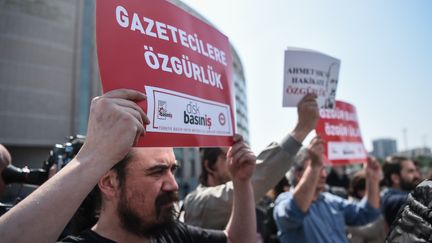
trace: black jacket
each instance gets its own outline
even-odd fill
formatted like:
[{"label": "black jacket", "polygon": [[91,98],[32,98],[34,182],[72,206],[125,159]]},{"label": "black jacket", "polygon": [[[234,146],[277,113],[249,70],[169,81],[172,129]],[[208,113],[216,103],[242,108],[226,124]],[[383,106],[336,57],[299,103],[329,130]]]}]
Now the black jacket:
[{"label": "black jacket", "polygon": [[399,211],[388,235],[386,241],[388,243],[415,243],[432,242],[432,180],[425,180],[416,187],[409,195],[406,203]]}]

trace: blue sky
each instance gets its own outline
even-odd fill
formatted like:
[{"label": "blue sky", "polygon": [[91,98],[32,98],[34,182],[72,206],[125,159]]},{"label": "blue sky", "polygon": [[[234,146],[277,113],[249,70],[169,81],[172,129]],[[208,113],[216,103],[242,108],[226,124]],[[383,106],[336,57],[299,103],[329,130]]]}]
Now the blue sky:
[{"label": "blue sky", "polygon": [[296,109],[282,107],[283,57],[284,50],[289,46],[313,49],[341,59],[341,66],[337,95],[337,99],[351,103],[356,106],[364,142],[367,149],[372,150],[371,140],[377,138],[397,138],[399,149],[405,149],[406,145],[403,138],[403,129],[407,129],[407,141],[408,149],[425,145],[432,147],[432,1],[426,0],[403,1],[399,0],[364,0],[360,1],[322,0],[275,0],[269,1],[247,0],[183,0],[214,23],[230,40],[242,59],[247,81],[251,144],[254,151],[259,152],[271,141],[278,141],[294,127],[296,120]]}]

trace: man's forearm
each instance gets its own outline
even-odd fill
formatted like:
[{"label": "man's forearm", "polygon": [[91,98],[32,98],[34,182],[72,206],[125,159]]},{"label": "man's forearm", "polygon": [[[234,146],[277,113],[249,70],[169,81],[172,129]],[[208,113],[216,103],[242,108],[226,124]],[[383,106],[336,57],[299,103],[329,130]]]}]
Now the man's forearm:
[{"label": "man's forearm", "polygon": [[254,190],[255,199],[257,203],[261,197],[265,195],[265,193],[277,184],[285,175],[285,174],[289,169],[294,161],[294,158],[302,146],[301,142],[297,141],[293,136],[289,135],[278,144],[274,143],[267,148],[258,155],[257,160],[258,160],[254,174],[252,178],[252,182]]},{"label": "man's forearm", "polygon": [[368,203],[372,206],[377,209],[380,208],[380,198],[379,183],[378,181],[374,181],[370,179],[366,179],[366,183],[367,197]]},{"label": "man's forearm", "polygon": [[307,212],[314,199],[316,195],[316,186],[318,182],[319,178],[319,174],[321,170],[321,167],[312,167],[308,166],[305,170],[302,177],[296,186],[294,190],[293,197],[297,205],[303,212]]},{"label": "man's forearm", "polygon": [[[86,196],[97,183],[98,179],[105,173],[104,168],[99,168],[93,169],[85,164],[89,161],[80,160],[76,159],[72,160],[66,167],[61,170],[53,177],[42,185],[35,191],[4,215],[0,219],[0,234],[2,237],[2,242],[55,242],[60,234],[83,200]],[[105,170],[109,170],[109,166],[105,166]]]},{"label": "man's forearm", "polygon": [[254,198],[252,185],[249,179],[248,181],[233,181],[234,187],[234,195],[232,211],[231,217],[226,229],[226,233],[229,241],[227,241],[231,243],[252,242],[256,241],[256,225],[255,206],[255,202]]},{"label": "man's forearm", "polygon": [[291,136],[297,140],[298,142],[302,143],[307,136],[311,131],[312,130],[306,127],[301,125],[302,124],[297,124],[293,131],[291,132]]}]

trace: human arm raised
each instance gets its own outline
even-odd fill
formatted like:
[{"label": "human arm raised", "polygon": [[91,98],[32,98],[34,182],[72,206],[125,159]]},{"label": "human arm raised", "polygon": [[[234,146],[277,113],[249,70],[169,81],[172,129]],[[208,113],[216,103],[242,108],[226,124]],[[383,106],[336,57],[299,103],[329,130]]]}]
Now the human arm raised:
[{"label": "human arm raised", "polygon": [[251,181],[251,177],[255,169],[256,157],[247,145],[243,142],[243,138],[239,135],[234,135],[234,144],[228,152],[227,156],[229,160],[229,169],[234,187],[234,191],[233,204],[231,216],[225,231],[226,232],[229,243],[252,242],[256,241],[256,227],[255,204],[252,185]]},{"label": "human arm raised", "polygon": [[319,137],[315,137],[312,141],[308,148],[308,152],[310,159],[306,160],[304,164],[303,174],[299,180],[298,184],[294,187],[293,197],[295,202],[302,212],[307,212],[312,203],[315,199],[317,195],[317,186],[319,182],[321,173],[324,168],[323,161],[323,140]]},{"label": "human arm raised", "polygon": [[311,93],[304,96],[297,106],[298,121],[294,129],[291,134],[299,143],[303,142],[307,135],[313,130],[314,130],[319,119],[319,110],[318,105],[316,99],[317,98],[316,94]]},{"label": "human arm raised", "polygon": [[380,191],[379,184],[381,177],[381,168],[376,158],[372,157],[368,157],[368,160],[366,166],[366,183],[367,199],[369,204],[373,207],[377,209],[380,208]]},{"label": "human arm raised", "polygon": [[270,189],[277,184],[289,169],[293,162],[295,156],[302,146],[302,142],[309,133],[314,130],[319,119],[319,110],[315,94],[309,94],[304,96],[297,106],[298,119],[294,129],[278,144],[274,143],[267,148],[258,155],[256,169],[252,179],[254,189],[255,199],[257,201]]},{"label": "human arm raised", "polygon": [[[132,101],[141,101],[146,98],[144,94],[131,90],[114,90],[92,100],[86,141],[77,156],[64,168],[8,212],[0,218],[0,235],[2,235],[2,242],[55,242],[65,226],[86,196],[97,183],[101,176],[125,156],[131,147],[144,132],[144,123],[149,123],[148,119],[140,107]],[[24,226],[26,233],[21,233]]]},{"label": "human arm raised", "polygon": [[[319,111],[315,95],[309,94],[302,99],[297,106],[298,120],[293,131],[290,133],[279,143],[272,143],[258,155],[256,167],[255,171],[252,177],[252,183],[254,191],[254,196],[256,203],[269,190],[276,185],[289,169],[293,162],[294,157],[302,146],[302,142],[307,135],[314,129],[319,118]],[[229,219],[232,206],[233,186],[232,181],[215,187],[209,187],[201,188],[199,194],[195,192],[187,197],[185,201],[185,222],[206,227],[217,229],[221,229],[225,226]]]}]

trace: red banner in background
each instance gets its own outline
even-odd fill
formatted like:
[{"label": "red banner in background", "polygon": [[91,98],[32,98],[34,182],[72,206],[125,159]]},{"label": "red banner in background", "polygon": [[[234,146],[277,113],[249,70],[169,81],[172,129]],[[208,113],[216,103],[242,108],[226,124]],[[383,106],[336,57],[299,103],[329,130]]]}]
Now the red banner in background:
[{"label": "red banner in background", "polygon": [[322,137],[325,142],[325,154],[328,164],[335,165],[341,165],[359,163],[363,163],[367,161],[367,153],[363,144],[355,107],[348,103],[340,101],[336,101],[336,108],[331,110],[329,109],[320,109],[320,119],[317,125],[316,130],[317,134]]},{"label": "red banner in background", "polygon": [[235,130],[232,73],[232,57],[228,38],[212,27],[167,1],[139,0],[97,0],[96,22],[97,26],[97,50],[102,84],[104,92],[120,88],[134,89],[147,93],[148,101],[139,104],[147,114],[151,122],[146,128],[147,132],[146,137],[139,142],[139,146],[228,146],[232,144],[232,136]]}]

